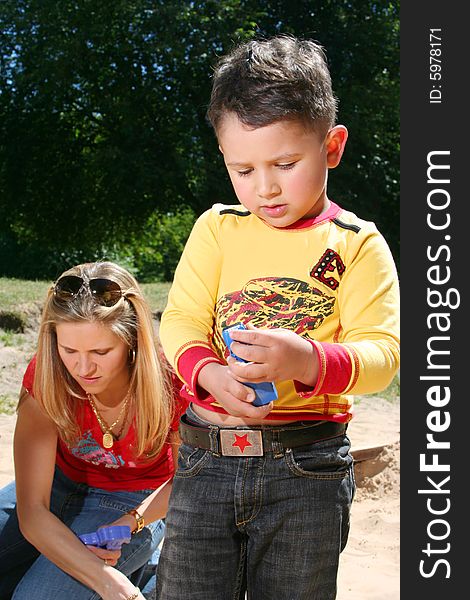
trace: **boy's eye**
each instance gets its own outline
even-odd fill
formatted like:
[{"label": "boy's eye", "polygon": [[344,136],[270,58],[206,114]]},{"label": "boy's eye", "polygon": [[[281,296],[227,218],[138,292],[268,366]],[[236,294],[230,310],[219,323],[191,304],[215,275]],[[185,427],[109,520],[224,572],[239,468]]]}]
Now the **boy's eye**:
[{"label": "boy's eye", "polygon": [[252,171],[252,169],[243,169],[245,170],[241,170],[237,171],[237,173],[240,177],[244,177],[249,175]]},{"label": "boy's eye", "polygon": [[291,162],[289,163],[282,163],[277,165],[277,167],[283,170],[287,170],[291,169],[295,166],[296,162]]},{"label": "boy's eye", "polygon": [[107,350],[95,350],[95,352],[97,355],[102,356],[106,355],[109,351]]}]

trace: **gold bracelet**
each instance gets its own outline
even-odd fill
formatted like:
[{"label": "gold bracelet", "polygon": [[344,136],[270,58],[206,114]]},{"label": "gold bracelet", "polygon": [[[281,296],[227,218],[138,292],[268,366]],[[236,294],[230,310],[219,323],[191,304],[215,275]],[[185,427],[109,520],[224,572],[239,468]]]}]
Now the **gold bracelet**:
[{"label": "gold bracelet", "polygon": [[140,590],[137,586],[136,588],[136,592],[135,592],[126,598],[125,600],[134,600],[139,597]]},{"label": "gold bracelet", "polygon": [[[144,527],[145,525],[144,517],[138,513],[139,512],[135,509],[131,509],[125,514],[133,515],[136,520],[137,527],[132,533],[132,535],[139,533]],[[131,599],[127,599],[125,600],[129,600]]]}]

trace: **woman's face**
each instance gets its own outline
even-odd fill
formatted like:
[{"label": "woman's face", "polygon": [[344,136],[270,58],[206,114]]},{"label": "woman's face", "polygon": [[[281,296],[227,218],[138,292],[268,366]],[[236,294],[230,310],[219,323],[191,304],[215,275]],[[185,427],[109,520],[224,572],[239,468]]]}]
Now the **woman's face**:
[{"label": "woman's face", "polygon": [[85,391],[99,396],[101,400],[106,399],[112,400],[115,396],[118,401],[122,400],[123,388],[127,390],[129,382],[128,353],[129,349],[126,343],[119,338],[111,329],[101,323],[91,322],[81,323],[61,323],[56,326],[58,350],[60,356],[68,372]]}]

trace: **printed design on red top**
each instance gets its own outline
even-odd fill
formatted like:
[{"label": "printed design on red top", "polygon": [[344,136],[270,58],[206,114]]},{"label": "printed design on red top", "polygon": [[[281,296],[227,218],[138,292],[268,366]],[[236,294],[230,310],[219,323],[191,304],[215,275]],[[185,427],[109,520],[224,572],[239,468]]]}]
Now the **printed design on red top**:
[{"label": "printed design on red top", "polygon": [[[82,435],[77,444],[69,449],[70,451],[75,457],[85,461],[94,465],[102,465],[108,468],[113,468],[115,469],[124,466],[126,464],[122,457],[106,450],[95,440],[91,431],[85,431]],[[134,465],[128,464],[127,466],[136,466]]]},{"label": "printed design on red top", "polygon": [[[345,271],[345,266],[340,256],[332,249],[328,248],[317,263],[312,268],[310,272],[311,276],[324,284],[333,290],[336,290],[339,285],[341,278]],[[326,275],[329,273],[337,273],[339,280],[333,277]]]},{"label": "printed design on red top", "polygon": [[256,327],[273,327],[290,329],[300,335],[308,336],[309,332],[319,327],[325,318],[333,313],[335,298],[327,295],[312,286],[307,282],[291,278],[269,277],[249,280],[242,289],[226,294],[219,299],[216,306],[216,324],[214,342],[221,357],[228,353],[220,332],[226,328],[241,322],[246,325],[250,323]]}]

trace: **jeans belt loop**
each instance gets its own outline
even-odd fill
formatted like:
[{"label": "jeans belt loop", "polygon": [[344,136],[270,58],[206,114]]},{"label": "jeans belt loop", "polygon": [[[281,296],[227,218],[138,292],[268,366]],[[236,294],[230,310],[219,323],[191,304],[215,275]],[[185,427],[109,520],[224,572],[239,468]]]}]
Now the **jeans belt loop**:
[{"label": "jeans belt loop", "polygon": [[219,427],[218,427],[214,425],[209,425],[209,429],[210,429],[209,433],[210,445],[210,450],[214,455],[219,456],[221,455],[220,452],[219,444],[218,439],[218,435]]},{"label": "jeans belt loop", "polygon": [[280,431],[271,431],[272,441],[272,445],[273,457],[275,458],[279,458],[283,456],[284,454],[284,448],[279,438],[280,436]]}]

